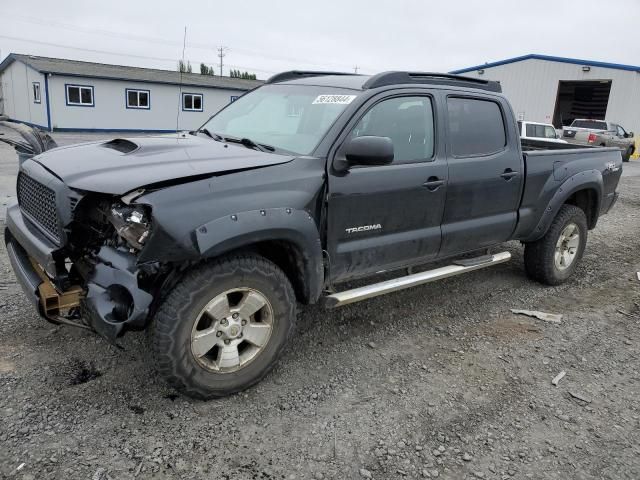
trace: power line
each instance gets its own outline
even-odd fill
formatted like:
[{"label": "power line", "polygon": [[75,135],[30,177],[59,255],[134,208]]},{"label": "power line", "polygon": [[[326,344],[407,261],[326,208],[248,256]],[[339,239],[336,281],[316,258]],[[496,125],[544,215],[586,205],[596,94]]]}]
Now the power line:
[{"label": "power line", "polygon": [[[234,51],[250,55],[254,55],[263,58],[267,58],[282,61],[305,64],[330,68],[339,67],[345,69],[350,69],[354,67],[346,64],[332,63],[321,63],[310,61],[306,59],[297,58],[285,56],[269,54],[265,54],[261,52],[240,48],[236,48],[234,45]],[[378,68],[368,67],[363,67],[370,71],[378,71]]]},{"label": "power line", "polygon": [[[182,42],[169,40],[165,38],[147,36],[118,32],[102,29],[91,28],[52,20],[43,20],[17,15],[4,15],[7,17],[16,19],[23,22],[56,28],[60,28],[90,34],[97,34],[107,36],[113,38],[120,38],[179,47],[183,46]],[[338,67],[346,69],[354,68],[345,64],[333,63],[321,63],[299,58],[270,54],[248,49],[234,47],[234,51],[250,56],[254,56],[281,61],[306,64],[328,68]],[[189,48],[207,50],[209,51],[215,47],[213,45],[196,42],[190,42],[185,45]],[[363,67],[368,70],[376,71],[376,68],[368,67]]]},{"label": "power line", "polygon": [[[175,58],[159,57],[140,55],[103,50],[76,47],[54,43],[40,41],[24,38],[4,35],[0,35],[0,38],[19,41],[36,44],[80,51],[118,56],[167,62],[175,63]],[[251,67],[236,65],[226,65],[229,67],[260,72],[263,73],[273,74],[279,72]],[[194,60],[195,62],[202,63],[209,63],[201,60]]]},{"label": "power line", "polygon": [[35,44],[58,47],[73,50],[104,54],[124,56],[133,58],[148,59],[163,61],[174,61],[176,60],[163,57],[156,57],[139,55],[124,53],[102,50],[77,47],[41,41],[18,37],[4,35],[0,35],[0,38],[21,41]]},{"label": "power line", "polygon": [[151,37],[100,29],[84,27],[77,25],[60,22],[52,20],[44,20],[27,17],[12,15],[7,16],[23,22],[36,24],[50,27],[59,28],[91,34],[98,34],[115,38],[124,38],[133,40],[157,43],[174,46],[182,47],[182,43],[177,41],[170,41],[165,38]]}]

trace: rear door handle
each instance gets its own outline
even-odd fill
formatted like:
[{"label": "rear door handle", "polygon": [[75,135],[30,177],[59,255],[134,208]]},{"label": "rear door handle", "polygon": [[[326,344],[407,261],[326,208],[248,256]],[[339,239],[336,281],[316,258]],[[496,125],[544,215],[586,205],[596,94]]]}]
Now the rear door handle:
[{"label": "rear door handle", "polygon": [[430,190],[430,191],[434,191],[436,190],[441,186],[445,184],[445,181],[434,176],[430,177],[429,177],[427,181],[423,183],[423,186]]},{"label": "rear door handle", "polygon": [[500,176],[507,181],[511,180],[514,177],[518,175],[518,172],[516,172],[508,168],[500,175]]}]

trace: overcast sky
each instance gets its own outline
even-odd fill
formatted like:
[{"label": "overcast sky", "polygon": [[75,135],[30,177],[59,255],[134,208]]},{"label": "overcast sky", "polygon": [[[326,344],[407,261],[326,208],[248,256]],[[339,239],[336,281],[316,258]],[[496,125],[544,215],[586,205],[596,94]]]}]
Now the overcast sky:
[{"label": "overcast sky", "polygon": [[200,61],[218,67],[217,47],[226,46],[225,75],[229,67],[255,72],[260,79],[287,69],[329,69],[370,73],[391,69],[446,71],[531,53],[640,65],[640,0],[485,0],[481,1],[377,0],[328,0],[309,2],[302,0],[223,1],[113,0],[98,2],[83,0],[0,0],[0,54],[2,58],[12,52],[137,66],[173,69],[181,56],[184,28],[188,27],[185,57],[198,72]]}]

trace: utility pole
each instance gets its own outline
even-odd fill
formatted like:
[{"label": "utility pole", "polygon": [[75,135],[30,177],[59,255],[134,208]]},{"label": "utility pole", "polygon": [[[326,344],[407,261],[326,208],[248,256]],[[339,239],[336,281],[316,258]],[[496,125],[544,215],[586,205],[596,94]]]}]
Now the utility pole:
[{"label": "utility pole", "polygon": [[359,69],[359,66],[355,65],[357,66],[354,66],[354,73],[357,74]]},{"label": "utility pole", "polygon": [[220,72],[220,76],[223,76],[223,59],[226,54],[225,52],[228,50],[227,47],[222,46],[217,49],[218,51],[218,56],[220,60],[219,64]]}]

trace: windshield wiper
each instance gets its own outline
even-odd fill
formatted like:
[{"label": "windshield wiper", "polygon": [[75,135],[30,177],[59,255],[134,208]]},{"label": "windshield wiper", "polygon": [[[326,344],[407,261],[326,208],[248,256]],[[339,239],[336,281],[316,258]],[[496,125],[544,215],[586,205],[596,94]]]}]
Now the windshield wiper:
[{"label": "windshield wiper", "polygon": [[216,141],[237,143],[242,145],[248,148],[255,149],[265,152],[275,152],[275,147],[265,144],[257,143],[250,139],[245,137],[242,138],[230,136],[223,136],[217,133],[211,131],[206,128],[201,128],[195,133],[199,133],[201,132],[205,134]]},{"label": "windshield wiper", "polygon": [[256,149],[265,152],[275,152],[275,147],[265,144],[257,143],[250,139],[245,137],[241,138],[233,137],[224,137],[225,141],[242,144],[244,146],[248,148]]},{"label": "windshield wiper", "polygon": [[224,138],[220,135],[219,134],[210,132],[207,128],[203,128],[197,131],[200,132],[204,133],[211,138],[217,141],[224,141]]}]

